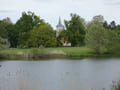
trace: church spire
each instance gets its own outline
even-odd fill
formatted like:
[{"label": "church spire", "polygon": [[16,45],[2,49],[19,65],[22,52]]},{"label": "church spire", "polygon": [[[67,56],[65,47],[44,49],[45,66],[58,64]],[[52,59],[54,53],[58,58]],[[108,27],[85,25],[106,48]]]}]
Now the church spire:
[{"label": "church spire", "polygon": [[62,25],[60,16],[59,15],[59,20],[58,25]]},{"label": "church spire", "polygon": [[59,19],[57,27],[64,27],[61,21],[61,17],[59,15]]},{"label": "church spire", "polygon": [[61,22],[61,18],[59,17],[58,25],[56,27],[58,31],[61,30],[65,29],[64,28],[64,26]]},{"label": "church spire", "polygon": [[59,18],[58,25],[56,27],[57,32],[56,34],[57,38],[59,35],[59,31],[64,30],[64,25],[62,25],[60,15]]}]

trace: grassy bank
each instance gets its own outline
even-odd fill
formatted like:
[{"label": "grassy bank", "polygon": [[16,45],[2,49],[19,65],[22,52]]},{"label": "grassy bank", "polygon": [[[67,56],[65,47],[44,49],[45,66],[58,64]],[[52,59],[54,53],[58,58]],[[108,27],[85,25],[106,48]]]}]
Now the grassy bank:
[{"label": "grassy bank", "polygon": [[[49,58],[77,58],[90,57],[103,56],[107,56],[107,55],[95,55],[93,51],[91,49],[84,47],[66,47],[50,48],[46,48],[40,47],[42,48],[38,48],[22,49],[10,49],[0,50],[0,58],[7,59],[34,59]],[[111,55],[108,55],[108,57],[109,56]]]}]

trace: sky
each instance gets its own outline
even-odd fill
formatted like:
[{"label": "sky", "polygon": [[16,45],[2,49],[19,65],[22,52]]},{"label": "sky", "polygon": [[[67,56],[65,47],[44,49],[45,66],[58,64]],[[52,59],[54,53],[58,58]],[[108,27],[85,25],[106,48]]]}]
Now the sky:
[{"label": "sky", "polygon": [[103,15],[106,21],[107,20],[108,22],[112,22],[110,21],[115,20],[117,24],[120,24],[120,10],[119,12],[120,6],[120,0],[0,0],[0,20],[4,19],[2,18],[10,17],[13,23],[14,23],[21,17],[21,13],[24,11],[31,11],[35,13],[35,14],[39,16],[47,22],[52,25],[53,28],[56,29],[56,26],[58,22],[60,15],[63,24],[64,24],[64,20],[69,20],[70,18],[70,13],[75,13],[79,15],[87,21],[89,21],[91,20],[93,16],[99,15]]}]

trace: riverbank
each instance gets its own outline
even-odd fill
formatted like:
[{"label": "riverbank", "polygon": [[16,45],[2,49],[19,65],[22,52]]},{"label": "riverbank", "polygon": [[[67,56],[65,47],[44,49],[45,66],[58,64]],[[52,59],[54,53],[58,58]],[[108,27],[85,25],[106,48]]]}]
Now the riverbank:
[{"label": "riverbank", "polygon": [[45,59],[52,58],[80,58],[95,57],[99,57],[97,56],[102,57],[108,57],[112,56],[110,54],[98,55],[94,54],[94,53],[91,49],[84,47],[65,47],[51,48],[47,48],[39,47],[41,48],[37,48],[23,49],[8,49],[0,50],[0,58],[3,59],[27,59],[25,60],[30,59],[40,59],[47,58]]}]

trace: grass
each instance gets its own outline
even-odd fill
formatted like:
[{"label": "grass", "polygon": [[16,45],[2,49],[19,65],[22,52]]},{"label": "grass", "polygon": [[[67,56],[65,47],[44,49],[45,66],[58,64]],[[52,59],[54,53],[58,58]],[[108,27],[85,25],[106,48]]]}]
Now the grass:
[{"label": "grass", "polygon": [[93,51],[91,49],[84,47],[61,47],[57,48],[47,48],[47,50],[61,50],[65,53],[67,53],[65,54],[69,57],[75,57],[88,56],[93,55]]},{"label": "grass", "polygon": [[17,59],[23,59],[36,58],[38,59],[43,58],[54,57],[58,58],[62,57],[73,58],[80,58],[89,57],[104,56],[108,56],[106,55],[98,55],[94,54],[93,50],[90,49],[86,47],[61,47],[49,48],[45,48],[41,47],[43,48],[37,48],[21,49],[16,48],[18,49],[8,49],[0,50],[0,57],[6,58],[9,59],[13,58],[14,60],[14,58]]}]

